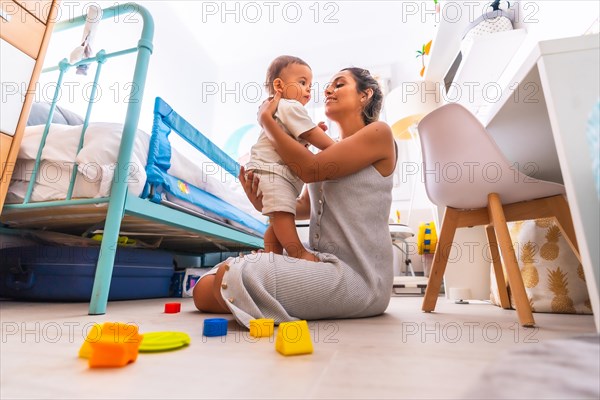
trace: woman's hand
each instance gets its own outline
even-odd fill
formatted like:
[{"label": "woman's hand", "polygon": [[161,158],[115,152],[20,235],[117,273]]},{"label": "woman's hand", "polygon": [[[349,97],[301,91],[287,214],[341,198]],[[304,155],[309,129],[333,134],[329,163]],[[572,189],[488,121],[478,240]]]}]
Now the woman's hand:
[{"label": "woman's hand", "polygon": [[259,177],[254,175],[253,171],[249,171],[247,175],[244,167],[242,166],[238,177],[245,192],[247,196],[251,203],[258,212],[262,211],[263,205],[262,200],[263,198],[262,193],[259,195],[257,194],[258,188]]},{"label": "woman's hand", "polygon": [[277,109],[279,101],[281,98],[281,92],[277,91],[274,96],[269,98],[263,102],[259,108],[258,113],[258,121],[261,127],[264,127],[263,122],[267,117],[272,119]]}]

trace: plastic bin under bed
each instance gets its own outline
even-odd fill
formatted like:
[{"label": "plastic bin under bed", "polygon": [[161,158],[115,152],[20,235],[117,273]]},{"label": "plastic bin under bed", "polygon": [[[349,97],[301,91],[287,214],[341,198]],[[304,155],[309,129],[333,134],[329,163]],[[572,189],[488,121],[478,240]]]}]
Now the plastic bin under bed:
[{"label": "plastic bin under bed", "polygon": [[[90,301],[97,262],[100,251],[100,247],[46,246],[27,246],[8,248],[0,250],[0,297],[28,300],[59,301]],[[119,248],[116,255],[109,294],[109,300],[125,300],[168,297],[171,279],[174,272],[173,257],[170,253],[155,250]]]}]

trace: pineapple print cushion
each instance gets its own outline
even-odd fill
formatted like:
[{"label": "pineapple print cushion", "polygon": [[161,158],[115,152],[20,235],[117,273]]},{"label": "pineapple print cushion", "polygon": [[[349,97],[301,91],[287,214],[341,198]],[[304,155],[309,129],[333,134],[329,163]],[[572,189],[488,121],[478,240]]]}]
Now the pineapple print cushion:
[{"label": "pineapple print cushion", "polygon": [[[583,268],[563,237],[558,226],[553,218],[509,223],[509,228],[528,297],[534,312],[571,313],[592,314],[591,305],[587,290]],[[500,305],[494,274],[492,272],[491,293],[491,302]],[[514,308],[514,302],[511,295],[511,304]]]}]

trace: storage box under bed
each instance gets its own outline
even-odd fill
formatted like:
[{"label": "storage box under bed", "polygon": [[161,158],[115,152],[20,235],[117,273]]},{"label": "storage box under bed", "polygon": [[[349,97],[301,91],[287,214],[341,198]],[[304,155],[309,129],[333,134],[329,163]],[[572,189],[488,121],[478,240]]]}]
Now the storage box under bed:
[{"label": "storage box under bed", "polygon": [[[90,301],[97,262],[100,251],[99,247],[50,246],[25,246],[8,248],[0,250],[0,297],[5,297],[26,300],[63,301]],[[168,297],[172,276],[174,272],[173,257],[170,253],[156,250],[119,248],[116,253],[114,268],[109,293],[108,300],[123,300]]]}]

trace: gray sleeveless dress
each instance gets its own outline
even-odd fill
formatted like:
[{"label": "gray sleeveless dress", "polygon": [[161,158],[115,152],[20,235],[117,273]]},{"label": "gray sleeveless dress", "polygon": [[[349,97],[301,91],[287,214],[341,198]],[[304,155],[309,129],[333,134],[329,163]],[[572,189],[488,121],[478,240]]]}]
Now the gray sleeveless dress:
[{"label": "gray sleeveless dress", "polygon": [[[387,307],[390,299],[393,278],[392,265],[393,259],[391,239],[388,226],[388,220],[392,197],[393,174],[383,178],[372,165],[360,171],[337,180],[309,184],[311,203],[310,237],[309,246],[322,262],[309,262],[271,253],[260,253],[229,259],[224,262],[229,266],[224,276],[221,293],[232,313],[241,324],[248,326],[251,319],[262,318],[272,318],[277,323],[301,319],[307,320],[368,317],[383,313]],[[215,274],[217,266],[211,272]]]}]

